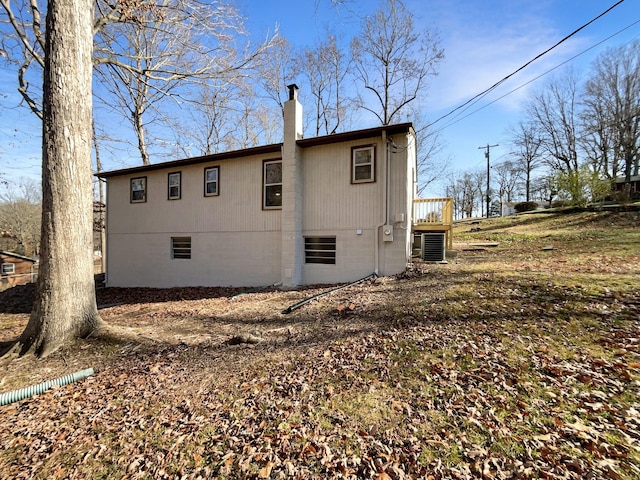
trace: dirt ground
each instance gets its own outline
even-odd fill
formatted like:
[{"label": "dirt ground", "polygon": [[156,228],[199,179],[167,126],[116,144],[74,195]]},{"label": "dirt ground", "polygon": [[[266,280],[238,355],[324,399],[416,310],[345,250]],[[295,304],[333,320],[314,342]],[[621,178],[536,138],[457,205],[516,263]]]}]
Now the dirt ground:
[{"label": "dirt ground", "polygon": [[[454,250],[444,265],[416,261],[401,275],[371,279],[331,292],[337,286],[317,285],[294,290],[213,288],[143,289],[97,289],[98,310],[108,326],[93,337],[68,344],[42,361],[31,356],[0,358],[0,393],[92,367],[96,372],[88,379],[0,409],[0,419],[12,428],[0,434],[0,478],[392,478],[496,478],[604,478],[631,480],[640,476],[640,342],[638,324],[640,317],[640,213],[587,212],[571,216],[531,215],[456,226]],[[35,289],[31,284],[0,293],[0,343],[7,345],[19,336],[27,322]],[[309,302],[286,314],[288,308],[309,298]]]},{"label": "dirt ground", "polygon": [[[446,264],[428,264],[416,259],[406,272],[397,276],[377,278],[324,295],[336,285],[309,286],[285,292],[276,288],[183,288],[163,289],[141,288],[101,288],[96,291],[98,307],[102,318],[110,327],[97,334],[97,338],[64,347],[44,362],[26,357],[18,362],[1,362],[0,391],[17,388],[67,373],[71,369],[92,367],[98,370],[119,361],[119,357],[137,351],[153,351],[176,345],[212,348],[232,357],[234,351],[255,348],[254,344],[229,345],[237,335],[253,335],[260,338],[260,348],[276,349],[283,347],[284,352],[321,346],[342,338],[386,328],[401,315],[402,305],[414,302],[414,279],[421,279],[422,302],[446,300],[445,290],[462,275],[481,270],[492,272],[508,271],[563,275],[596,272],[607,275],[640,273],[640,247],[631,255],[622,254],[615,248],[605,249],[596,233],[612,226],[636,229],[640,223],[640,212],[586,213],[580,215],[509,217],[480,225],[461,222],[453,235],[456,242]],[[16,287],[0,293],[0,345],[7,345],[19,336],[27,322],[36,286],[31,284]],[[282,313],[288,307],[316,295],[320,297],[290,313]],[[225,368],[232,368],[234,361],[224,361]],[[495,242],[497,247],[483,246],[487,242]],[[432,311],[433,320],[438,320],[438,311]],[[40,363],[46,363],[45,368],[35,368]],[[241,365],[247,361],[241,354]]]}]

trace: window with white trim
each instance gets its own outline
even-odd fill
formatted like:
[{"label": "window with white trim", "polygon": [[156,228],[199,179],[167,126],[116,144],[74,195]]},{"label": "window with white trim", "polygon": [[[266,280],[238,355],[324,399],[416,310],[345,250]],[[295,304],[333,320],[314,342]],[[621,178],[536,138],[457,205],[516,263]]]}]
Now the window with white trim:
[{"label": "window with white trim", "polygon": [[204,196],[215,196],[219,195],[219,166],[205,168],[204,179]]},{"label": "window with white trim", "polygon": [[191,259],[191,237],[171,237],[171,259]]},{"label": "window with white trim", "polygon": [[4,275],[14,274],[15,272],[15,264],[13,263],[2,263],[1,268],[1,274]]},{"label": "window with white trim", "polygon": [[336,236],[330,236],[328,237],[304,237],[305,245],[305,264],[336,264]]},{"label": "window with white trim", "polygon": [[263,209],[280,209],[282,206],[282,160],[270,160],[263,163]]},{"label": "window with white trim", "polygon": [[181,198],[181,172],[174,172],[168,174],[168,200],[176,200]]},{"label": "window with white trim", "polygon": [[370,145],[368,146],[356,147],[352,148],[352,157],[351,180],[352,183],[360,183],[375,182],[375,145]]},{"label": "window with white trim", "polygon": [[130,203],[142,203],[146,202],[147,198],[147,177],[139,177],[130,179]]}]

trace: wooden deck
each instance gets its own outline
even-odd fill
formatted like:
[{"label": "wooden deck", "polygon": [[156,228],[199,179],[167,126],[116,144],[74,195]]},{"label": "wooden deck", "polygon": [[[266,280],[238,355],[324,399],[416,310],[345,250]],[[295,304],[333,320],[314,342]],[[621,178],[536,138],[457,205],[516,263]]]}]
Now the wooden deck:
[{"label": "wooden deck", "polygon": [[412,216],[413,220],[412,229],[414,233],[431,232],[441,232],[445,233],[447,250],[453,249],[452,229],[453,225],[453,198],[432,198],[430,199],[414,199]]}]

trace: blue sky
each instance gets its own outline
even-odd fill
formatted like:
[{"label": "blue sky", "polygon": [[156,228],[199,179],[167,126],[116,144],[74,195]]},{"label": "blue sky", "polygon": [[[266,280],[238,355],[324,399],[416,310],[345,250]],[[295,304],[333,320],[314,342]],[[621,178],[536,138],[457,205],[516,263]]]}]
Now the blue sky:
[{"label": "blue sky", "polygon": [[[428,118],[433,121],[465,102],[511,73],[616,3],[616,0],[405,0],[405,6],[413,12],[417,29],[428,28],[438,32],[445,51],[445,60],[440,66],[439,75],[432,80],[428,97],[420,100]],[[640,0],[626,0],[607,14],[503,84],[484,99],[460,115],[455,115],[433,125],[440,131],[444,147],[442,155],[453,171],[486,169],[486,160],[480,146],[500,144],[491,150],[492,162],[505,159],[509,151],[509,128],[521,119],[523,104],[531,93],[568,66],[585,76],[591,62],[605,50],[640,37]],[[311,45],[325,34],[325,25],[344,33],[358,31],[358,17],[374,11],[380,3],[374,1],[357,1],[349,3],[349,11],[332,9],[329,1],[313,0],[302,2],[283,0],[264,2],[245,0],[251,28],[257,30],[278,22],[281,33],[295,46]],[[441,187],[435,185],[425,193],[431,196],[442,195]],[[627,26],[628,29],[599,45],[594,46]],[[557,67],[576,55],[579,56],[562,67]],[[539,79],[526,84],[542,74]],[[502,100],[494,101],[507,94]]]},{"label": "blue sky", "polygon": [[[432,80],[428,97],[419,100],[429,119],[433,121],[487,88],[614,4],[616,0],[405,0],[406,7],[413,12],[417,28],[426,27],[439,33],[446,57],[439,69],[439,75]],[[509,151],[507,130],[522,118],[522,106],[528,95],[552,76],[561,72],[562,67],[525,86],[527,82],[586,50],[590,49],[567,64],[585,75],[591,61],[604,50],[640,37],[640,17],[640,0],[626,0],[608,14],[512,78],[462,115],[438,122],[434,127],[440,130],[444,147],[442,154],[451,165],[452,170],[477,170],[486,165],[483,151],[477,147],[488,144],[501,144],[491,151],[492,162],[504,159]],[[312,46],[324,37],[327,27],[348,39],[357,32],[361,17],[374,11],[380,5],[374,0],[347,2],[347,8],[334,9],[329,0],[239,0],[235,3],[246,18],[246,26],[256,39],[262,39],[267,31],[274,31],[275,24],[294,48]],[[38,179],[40,159],[40,126],[35,116],[24,107],[14,108],[20,99],[15,89],[15,72],[4,67],[0,68],[0,171],[6,179],[16,181],[21,177]],[[106,168],[119,168],[140,163],[134,153],[130,158],[106,159]],[[595,47],[601,41],[627,27],[625,31]],[[375,125],[363,117],[361,129]],[[441,194],[437,187],[425,193],[432,196]],[[519,87],[516,91],[489,105],[493,101]]]}]

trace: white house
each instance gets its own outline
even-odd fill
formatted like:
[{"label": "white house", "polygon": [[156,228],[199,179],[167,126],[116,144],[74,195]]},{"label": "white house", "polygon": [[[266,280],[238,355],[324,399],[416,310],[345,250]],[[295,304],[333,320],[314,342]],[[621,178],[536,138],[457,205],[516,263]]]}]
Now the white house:
[{"label": "white house", "polygon": [[415,189],[416,161],[415,133],[410,123],[399,124],[305,139],[302,135],[302,108],[297,99],[297,87],[292,84],[284,112],[284,143],[107,172],[96,174],[107,181],[106,234],[106,283],[111,287],[240,286],[262,286],[280,283],[284,286],[346,282],[362,278],[372,273],[387,275],[403,272],[411,255],[412,202]]}]

